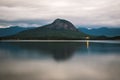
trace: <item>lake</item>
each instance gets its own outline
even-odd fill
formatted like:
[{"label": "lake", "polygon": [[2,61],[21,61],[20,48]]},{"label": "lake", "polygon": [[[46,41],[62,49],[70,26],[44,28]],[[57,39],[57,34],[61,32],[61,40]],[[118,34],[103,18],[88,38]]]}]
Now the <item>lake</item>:
[{"label": "lake", "polygon": [[0,44],[0,80],[120,80],[120,41],[103,41],[85,40],[78,41],[80,40],[74,41],[75,40],[71,41],[1,41]]}]

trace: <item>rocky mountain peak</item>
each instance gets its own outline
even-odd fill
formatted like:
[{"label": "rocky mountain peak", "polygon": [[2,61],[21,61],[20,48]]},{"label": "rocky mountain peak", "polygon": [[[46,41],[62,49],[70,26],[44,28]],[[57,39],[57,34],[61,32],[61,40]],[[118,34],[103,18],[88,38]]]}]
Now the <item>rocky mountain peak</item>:
[{"label": "rocky mountain peak", "polygon": [[66,20],[62,19],[58,19],[60,18],[56,19],[52,24],[46,26],[47,28],[59,30],[59,29],[66,30],[78,31],[74,25],[70,22]]}]

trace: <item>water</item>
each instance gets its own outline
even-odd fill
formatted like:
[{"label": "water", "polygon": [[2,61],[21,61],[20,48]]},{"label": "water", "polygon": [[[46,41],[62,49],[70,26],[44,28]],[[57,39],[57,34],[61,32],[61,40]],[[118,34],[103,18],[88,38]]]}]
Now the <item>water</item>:
[{"label": "water", "polygon": [[8,41],[2,42],[0,42],[0,80],[120,80],[120,41],[76,41],[78,42],[72,41],[73,42],[61,41],[62,42],[56,41],[57,42],[49,41],[42,42],[40,41],[21,41],[23,42],[15,41],[11,41],[13,42]]}]

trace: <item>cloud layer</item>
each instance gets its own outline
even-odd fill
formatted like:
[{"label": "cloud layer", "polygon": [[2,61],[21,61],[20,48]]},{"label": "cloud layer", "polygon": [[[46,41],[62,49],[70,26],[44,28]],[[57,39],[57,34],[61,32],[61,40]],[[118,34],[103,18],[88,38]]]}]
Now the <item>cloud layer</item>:
[{"label": "cloud layer", "polygon": [[120,0],[0,0],[0,26],[14,25],[17,24],[33,24],[42,25],[50,22],[57,18],[61,18],[66,19],[71,21],[76,25],[100,25],[115,26],[119,26],[120,24]]}]

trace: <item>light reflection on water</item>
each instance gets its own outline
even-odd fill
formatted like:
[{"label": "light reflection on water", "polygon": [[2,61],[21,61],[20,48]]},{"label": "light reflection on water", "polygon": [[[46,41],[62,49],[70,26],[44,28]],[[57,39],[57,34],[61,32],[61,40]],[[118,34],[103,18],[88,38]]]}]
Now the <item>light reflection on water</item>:
[{"label": "light reflection on water", "polygon": [[61,42],[63,43],[55,42],[47,42],[43,43],[39,42],[21,42],[23,43],[17,42],[1,42],[0,45],[0,80],[120,80],[120,75],[119,77],[120,71],[120,43],[111,43],[113,42],[107,43],[103,42],[105,43],[99,42],[101,43],[94,42],[96,43],[92,42],[86,41],[88,42]]}]

